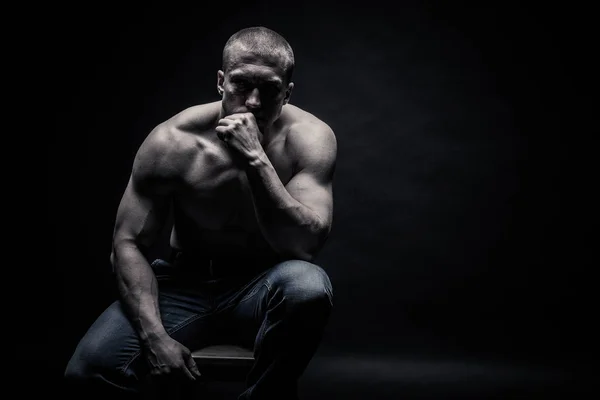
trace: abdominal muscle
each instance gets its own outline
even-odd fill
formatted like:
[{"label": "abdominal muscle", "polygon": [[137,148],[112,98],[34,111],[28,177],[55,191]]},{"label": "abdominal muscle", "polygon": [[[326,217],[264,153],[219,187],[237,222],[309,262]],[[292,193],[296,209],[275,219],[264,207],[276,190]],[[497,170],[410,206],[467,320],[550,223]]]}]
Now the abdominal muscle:
[{"label": "abdominal muscle", "polygon": [[175,250],[186,252],[191,252],[208,257],[252,257],[266,255],[265,252],[273,254],[270,250],[267,243],[261,235],[245,231],[242,227],[231,226],[221,230],[217,230],[199,229],[192,234],[191,232],[179,229],[174,226],[172,230],[171,239],[171,247]]},{"label": "abdominal muscle", "polygon": [[173,227],[171,235],[171,247],[177,250],[215,256],[261,256],[266,251],[272,252],[262,234],[257,221],[251,196],[245,176],[240,177],[242,173],[237,177],[221,182],[218,186],[211,189],[211,196],[189,193],[185,195],[176,196],[173,203]]}]

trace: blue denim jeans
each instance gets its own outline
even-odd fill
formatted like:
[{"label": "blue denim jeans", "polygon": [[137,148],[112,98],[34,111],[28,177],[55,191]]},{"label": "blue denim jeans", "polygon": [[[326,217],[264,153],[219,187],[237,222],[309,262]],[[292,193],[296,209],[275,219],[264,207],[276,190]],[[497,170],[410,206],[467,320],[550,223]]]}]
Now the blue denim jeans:
[{"label": "blue denim jeans", "polygon": [[[332,287],[326,272],[315,264],[298,260],[282,261],[247,278],[235,276],[206,280],[194,279],[194,275],[174,267],[166,260],[158,259],[151,264],[159,283],[159,305],[163,325],[170,336],[192,350],[208,344],[233,343],[254,349],[255,362],[246,378],[246,390],[238,396],[240,400],[297,399],[297,382],[317,349],[332,308]],[[141,350],[137,335],[117,299],[95,321],[78,344],[67,366],[65,374],[67,382],[94,394],[101,390],[134,397],[143,391],[148,376],[149,368]]]}]

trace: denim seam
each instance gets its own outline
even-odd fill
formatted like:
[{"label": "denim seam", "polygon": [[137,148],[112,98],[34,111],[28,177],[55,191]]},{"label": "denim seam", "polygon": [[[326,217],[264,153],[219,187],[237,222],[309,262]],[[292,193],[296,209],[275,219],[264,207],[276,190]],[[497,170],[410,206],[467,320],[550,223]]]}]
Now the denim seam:
[{"label": "denim seam", "polygon": [[[188,319],[183,321],[179,324],[167,331],[167,333],[170,337],[171,334],[175,333],[186,326],[195,321],[201,318],[207,317],[210,313],[205,315],[196,315]],[[141,353],[141,349],[135,352],[132,356],[128,362],[126,362],[122,368],[119,368],[123,374],[131,364]]]},{"label": "denim seam", "polygon": [[268,284],[267,286],[264,282],[258,289],[256,289],[254,293],[246,297],[245,297],[238,302],[232,302],[223,307],[223,308],[216,311],[215,315],[217,315],[230,309],[235,306],[239,305],[239,304],[248,300],[256,296],[262,288],[262,286],[266,286],[268,290],[269,289]]},{"label": "denim seam", "polygon": [[[268,280],[268,279],[265,278],[264,284],[267,288],[268,289],[267,294],[267,299],[268,299],[271,293],[272,286]],[[261,332],[260,337],[258,340],[259,343],[262,343],[264,341],[264,337],[266,333],[266,329],[262,329],[262,334]],[[263,321],[263,325],[266,320],[266,316],[265,314],[265,320]]]},{"label": "denim seam", "polygon": [[262,282],[264,283],[258,287],[258,288],[254,290],[254,292],[249,294],[242,298],[239,302],[240,303],[244,302],[254,297],[259,293],[263,286],[266,286],[268,290],[270,290],[269,287],[266,282]]},{"label": "denim seam", "polygon": [[272,289],[272,285],[268,280],[268,278],[265,278],[264,283],[267,287],[268,288],[268,292],[270,293]]}]

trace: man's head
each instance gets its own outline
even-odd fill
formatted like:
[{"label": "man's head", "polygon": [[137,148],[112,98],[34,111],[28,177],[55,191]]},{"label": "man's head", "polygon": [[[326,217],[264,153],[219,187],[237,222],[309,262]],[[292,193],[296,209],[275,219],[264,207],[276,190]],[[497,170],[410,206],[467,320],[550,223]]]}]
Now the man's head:
[{"label": "man's head", "polygon": [[223,111],[227,114],[243,112],[251,112],[255,115],[259,128],[263,129],[273,123],[280,115],[282,106],[288,103],[294,85],[291,79],[295,63],[293,51],[288,42],[279,34],[265,27],[250,27],[241,30],[232,35],[225,45],[223,51],[222,70],[218,71],[217,90],[223,96],[222,103]]}]

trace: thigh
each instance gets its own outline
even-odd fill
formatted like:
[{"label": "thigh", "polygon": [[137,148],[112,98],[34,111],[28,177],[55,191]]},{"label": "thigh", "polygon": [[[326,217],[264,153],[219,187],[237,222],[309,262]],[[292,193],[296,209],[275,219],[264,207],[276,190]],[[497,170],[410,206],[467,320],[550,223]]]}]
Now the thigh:
[{"label": "thigh", "polygon": [[[322,268],[314,264],[299,260],[288,260],[277,264],[257,276],[247,285],[232,296],[219,316],[220,325],[225,332],[221,335],[231,341],[248,347],[252,347],[257,339],[257,335],[265,319],[269,317],[274,320],[281,318],[279,311],[312,303],[319,305],[323,304],[327,310],[332,304],[333,293],[331,283],[327,274]],[[276,303],[285,302],[286,306],[278,307],[279,312],[274,310]]]},{"label": "thigh", "polygon": [[246,283],[226,293],[225,296],[219,298],[218,305],[214,315],[215,326],[218,331],[218,341],[224,343],[236,344],[251,348],[254,346],[255,337],[262,323],[266,309],[267,295],[269,291],[269,284],[266,278],[268,274],[269,270],[265,270]]},{"label": "thigh", "polygon": [[[80,363],[89,370],[104,371],[119,371],[124,377],[133,374],[141,378],[147,371],[147,365],[141,356],[141,346],[136,332],[126,314],[121,302],[117,300],[107,307],[104,311],[94,322],[80,341],[74,353],[71,363]],[[197,293],[187,290],[179,290],[174,283],[159,282],[159,306],[162,322],[168,334],[191,350],[209,342],[211,334],[207,302],[201,293]]]}]

